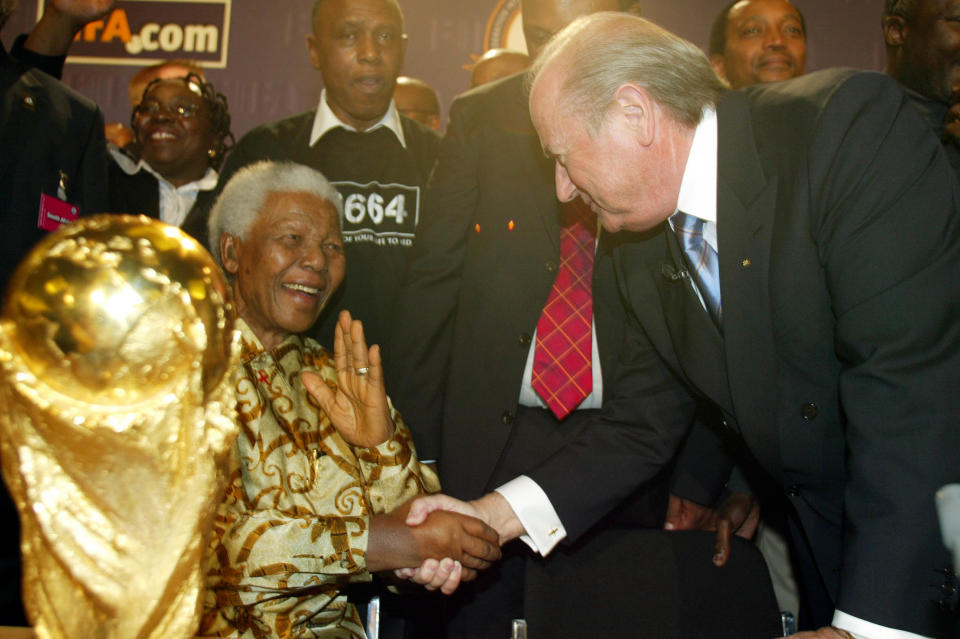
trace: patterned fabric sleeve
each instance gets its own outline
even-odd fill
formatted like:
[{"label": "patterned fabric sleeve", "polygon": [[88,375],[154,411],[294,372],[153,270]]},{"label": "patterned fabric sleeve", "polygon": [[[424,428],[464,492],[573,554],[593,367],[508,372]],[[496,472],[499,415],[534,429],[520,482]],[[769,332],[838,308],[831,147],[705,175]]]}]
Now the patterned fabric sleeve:
[{"label": "patterned fabric sleeve", "polygon": [[218,510],[207,560],[207,590],[201,636],[284,637],[364,636],[354,607],[342,592],[347,583],[371,580],[365,564],[371,514],[389,511],[417,494],[439,488],[434,473],[418,463],[409,432],[391,406],[397,428],[392,438],[376,447],[354,449],[343,440],[303,386],[299,373],[305,370],[315,371],[331,383],[336,378],[327,353],[313,341],[291,337],[271,353],[262,352],[254,338],[245,333],[244,365],[237,378],[239,437],[230,463],[228,488]]},{"label": "patterned fabric sleeve", "polygon": [[354,448],[367,490],[368,500],[375,514],[387,512],[419,494],[439,492],[440,488],[439,479],[432,468],[418,462],[410,431],[405,425],[391,404],[391,412],[396,425],[396,431],[390,439],[374,448]]}]

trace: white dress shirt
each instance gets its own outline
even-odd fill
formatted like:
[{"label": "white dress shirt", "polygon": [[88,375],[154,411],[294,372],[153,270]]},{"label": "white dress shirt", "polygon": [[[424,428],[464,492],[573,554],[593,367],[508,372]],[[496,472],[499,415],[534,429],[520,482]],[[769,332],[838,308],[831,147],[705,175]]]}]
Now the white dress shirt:
[{"label": "white dress shirt", "polygon": [[[706,109],[696,129],[682,179],[676,210],[705,220],[704,238],[717,252],[717,205],[716,201],[718,132],[716,110]],[[529,477],[521,476],[495,489],[507,500],[526,532],[521,538],[534,551],[545,557],[566,536],[566,532],[546,493]],[[927,639],[913,633],[884,627],[836,610],[832,624],[854,635],[858,639]]]},{"label": "white dress shirt", "polygon": [[[326,89],[323,89],[314,120],[309,141],[309,146],[314,146],[324,134],[336,127],[341,127],[356,132],[356,128],[341,121],[328,105]],[[402,147],[406,148],[405,138],[400,120],[400,115],[391,99],[388,109],[379,121],[364,131],[364,133],[370,132],[382,127],[390,129],[397,137]]]},{"label": "white dress shirt", "polygon": [[141,171],[145,171],[157,178],[159,194],[159,218],[162,222],[175,226],[181,226],[195,202],[200,191],[210,191],[216,187],[218,178],[217,172],[208,167],[203,177],[178,187],[169,182],[146,162],[142,159],[137,162],[132,159],[115,146],[111,145],[109,150],[114,160],[126,174],[133,175]]},{"label": "white dress shirt", "polygon": [[[578,404],[575,410],[588,409],[598,409],[602,407],[603,387],[602,374],[597,341],[596,325],[594,320],[592,324],[592,385],[591,393]],[[518,401],[518,405],[547,409],[546,404],[532,386],[532,375],[536,345],[536,332],[535,330],[525,366],[522,379],[520,394]]]}]

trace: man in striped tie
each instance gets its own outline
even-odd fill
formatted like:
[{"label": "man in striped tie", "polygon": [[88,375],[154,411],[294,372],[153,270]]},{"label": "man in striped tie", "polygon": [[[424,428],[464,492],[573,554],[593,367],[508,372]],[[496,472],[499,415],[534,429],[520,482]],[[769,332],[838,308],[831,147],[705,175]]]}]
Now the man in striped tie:
[{"label": "man in striped tie", "polygon": [[[827,602],[820,629],[800,635],[810,639],[955,637],[956,619],[942,603],[944,570],[951,564],[935,517],[934,494],[942,485],[960,481],[960,394],[954,390],[960,367],[960,189],[939,143],[890,77],[879,74],[832,69],[780,83],[727,92],[697,47],[637,17],[604,14],[577,20],[551,42],[532,68],[531,114],[545,151],[556,161],[556,193],[561,200],[584,199],[598,215],[605,230],[635,232],[614,254],[622,295],[633,319],[623,359],[630,373],[616,379],[615,397],[645,397],[647,410],[632,414],[614,401],[570,445],[523,477],[544,492],[537,500],[518,499],[508,487],[465,505],[441,496],[415,504],[411,521],[428,508],[449,507],[479,514],[507,540],[523,535],[544,555],[563,537],[576,537],[623,494],[657,475],[686,431],[676,407],[698,400],[721,412],[725,429],[741,443],[740,462],[754,465],[787,497],[792,548],[821,578],[807,594]],[[715,292],[692,253],[716,252]],[[698,232],[688,230],[687,215],[703,220]],[[692,236],[689,248],[677,236],[677,230]],[[715,314],[709,307],[714,296],[723,303]]]}]

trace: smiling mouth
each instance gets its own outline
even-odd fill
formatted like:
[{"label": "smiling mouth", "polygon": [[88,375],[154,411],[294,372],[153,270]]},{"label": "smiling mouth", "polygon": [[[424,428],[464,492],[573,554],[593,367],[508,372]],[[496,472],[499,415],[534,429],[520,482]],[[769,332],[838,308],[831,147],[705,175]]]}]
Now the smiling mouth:
[{"label": "smiling mouth", "polygon": [[788,69],[792,67],[792,61],[788,58],[771,58],[767,59],[761,60],[760,65],[761,68],[774,69]]},{"label": "smiling mouth", "polygon": [[178,138],[174,135],[166,131],[155,131],[148,136],[149,140],[158,141],[173,140]]},{"label": "smiling mouth", "polygon": [[296,283],[292,283],[290,284],[283,284],[283,287],[287,289],[313,296],[319,296],[322,290],[323,289],[307,286],[302,284]]}]

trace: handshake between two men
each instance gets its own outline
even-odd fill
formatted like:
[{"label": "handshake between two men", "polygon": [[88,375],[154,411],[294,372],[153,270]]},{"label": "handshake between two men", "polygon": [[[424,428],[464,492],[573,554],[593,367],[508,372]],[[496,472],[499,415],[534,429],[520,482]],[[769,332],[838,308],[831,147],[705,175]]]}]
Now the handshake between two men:
[{"label": "handshake between two men", "polygon": [[[373,514],[370,519],[369,538],[366,554],[366,567],[369,572],[394,570],[432,590],[439,588],[446,594],[452,593],[462,581],[469,581],[500,558],[500,546],[505,540],[472,509],[449,497],[438,495],[442,501],[421,503],[415,497],[387,513]],[[300,373],[304,386],[327,415],[340,436],[362,456],[392,439],[409,437],[409,432],[397,426],[385,390],[381,357],[378,345],[367,347],[361,323],[343,311],[335,331],[334,356],[337,375],[336,387],[311,371]],[[431,470],[420,464],[424,487],[437,486]],[[410,449],[398,447],[400,452]]]},{"label": "handshake between two men", "polygon": [[[392,570],[399,577],[451,595],[462,581],[469,581],[501,557],[500,546],[528,532],[505,497],[500,492],[492,492],[468,503],[440,493],[415,497],[390,512],[372,515],[366,561],[369,572]],[[331,420],[341,437],[354,447],[371,449],[396,436],[398,429],[394,421],[385,390],[381,357],[378,346],[367,347],[361,324],[344,311],[336,329],[334,349],[337,378],[336,388],[311,372],[301,373],[304,385]],[[691,502],[672,497],[665,525],[667,529],[707,529],[718,531],[714,563],[722,566],[729,555],[729,535],[751,536],[756,527],[757,513],[753,499],[738,493],[718,510],[701,507]],[[559,534],[551,535],[556,542],[564,537],[562,526],[557,520]],[[544,554],[550,550],[539,545]]]}]

